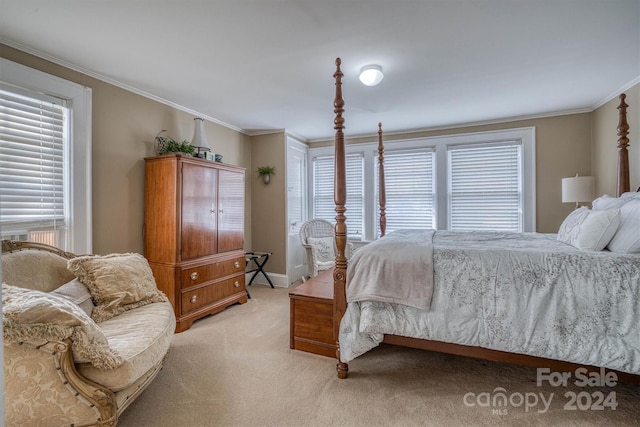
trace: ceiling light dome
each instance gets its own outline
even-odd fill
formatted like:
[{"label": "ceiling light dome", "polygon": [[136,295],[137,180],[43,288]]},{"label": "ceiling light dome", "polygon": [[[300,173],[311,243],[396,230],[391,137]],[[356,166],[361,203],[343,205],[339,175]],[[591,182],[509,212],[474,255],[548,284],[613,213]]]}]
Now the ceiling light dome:
[{"label": "ceiling light dome", "polygon": [[374,86],[380,83],[385,75],[382,72],[382,67],[378,65],[369,65],[362,68],[360,73],[359,78],[362,83],[367,86]]}]

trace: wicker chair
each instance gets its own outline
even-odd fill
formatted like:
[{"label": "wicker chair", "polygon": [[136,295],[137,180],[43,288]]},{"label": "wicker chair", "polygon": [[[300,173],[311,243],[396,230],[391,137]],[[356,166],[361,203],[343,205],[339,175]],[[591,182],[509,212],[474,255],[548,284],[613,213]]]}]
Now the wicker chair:
[{"label": "wicker chair", "polygon": [[[336,254],[334,225],[328,221],[321,219],[313,219],[304,223],[301,227],[299,233],[302,245],[305,249],[307,258],[307,277],[317,276],[320,271],[326,270],[334,267]],[[348,241],[345,250],[345,255],[348,259],[352,252],[352,244]]]}]

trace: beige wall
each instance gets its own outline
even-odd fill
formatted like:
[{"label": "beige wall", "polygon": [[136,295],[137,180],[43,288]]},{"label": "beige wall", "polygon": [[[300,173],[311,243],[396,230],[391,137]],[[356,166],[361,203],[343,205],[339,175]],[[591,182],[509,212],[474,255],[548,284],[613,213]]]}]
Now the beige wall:
[{"label": "beige wall", "polygon": [[[434,131],[386,135],[383,140],[389,141],[393,140],[435,136],[534,126],[536,130],[536,209],[537,231],[544,233],[556,233],[564,218],[572,211],[573,205],[561,203],[561,178],[575,176],[575,174],[588,175],[591,171],[590,114],[584,113],[529,120],[523,120],[497,124],[465,127]],[[346,143],[357,143],[377,141],[377,136],[373,138],[348,139]],[[332,140],[311,145],[316,146],[333,145]]]},{"label": "beige wall", "polygon": [[[253,235],[252,250],[269,252],[273,253],[268,265],[268,271],[280,274],[286,274],[286,251],[287,229],[286,196],[286,166],[285,162],[286,136],[283,132],[253,137],[251,149],[252,155],[251,170],[247,175],[252,187],[252,220],[251,227],[254,231]],[[275,166],[275,174],[268,185],[258,178],[257,171],[258,166]]]},{"label": "beige wall", "polygon": [[[617,186],[617,159],[618,155],[617,146],[617,128],[619,116],[617,108],[619,101],[618,96],[597,109],[592,114],[592,172],[595,178],[596,186],[596,195],[608,194],[615,197]],[[640,184],[640,83],[626,91],[627,117],[630,128],[628,136],[629,140],[630,176],[631,190],[636,190]]]},{"label": "beige wall", "polygon": [[[5,58],[91,88],[93,109],[92,118],[93,133],[92,150],[92,168],[93,252],[101,254],[117,252],[143,252],[144,157],[154,155],[153,139],[160,130],[166,129],[168,135],[176,139],[191,139],[194,129],[192,115],[85,75],[0,44],[0,55]],[[224,156],[224,162],[251,169],[251,137],[211,122],[205,122],[205,132],[208,140],[214,151]],[[251,247],[251,194],[250,175],[247,179],[247,206],[245,210],[245,247]]]}]

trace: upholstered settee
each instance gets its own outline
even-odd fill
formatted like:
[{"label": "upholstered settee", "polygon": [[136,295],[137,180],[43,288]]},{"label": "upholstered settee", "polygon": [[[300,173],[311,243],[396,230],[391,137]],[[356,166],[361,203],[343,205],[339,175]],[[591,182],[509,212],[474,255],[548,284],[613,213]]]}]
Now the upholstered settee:
[{"label": "upholstered settee", "polygon": [[5,394],[5,425],[26,426],[114,426],[123,410],[134,401],[159,373],[175,329],[175,318],[172,307],[165,295],[158,291],[147,261],[140,254],[116,254],[105,256],[77,256],[46,245],[22,242],[2,241],[2,287]]}]

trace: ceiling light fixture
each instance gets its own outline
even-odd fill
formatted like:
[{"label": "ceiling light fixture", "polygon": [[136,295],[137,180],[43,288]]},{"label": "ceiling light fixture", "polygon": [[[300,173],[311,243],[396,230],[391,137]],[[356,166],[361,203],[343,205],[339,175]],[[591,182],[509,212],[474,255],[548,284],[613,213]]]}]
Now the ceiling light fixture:
[{"label": "ceiling light fixture", "polygon": [[369,65],[362,68],[360,73],[359,78],[362,83],[367,86],[374,86],[380,83],[385,75],[382,72],[382,67],[378,65]]}]

